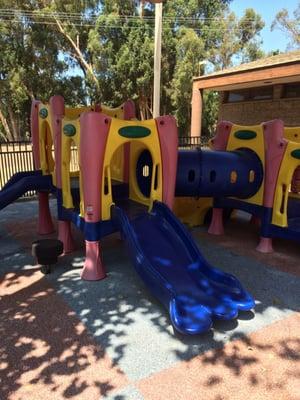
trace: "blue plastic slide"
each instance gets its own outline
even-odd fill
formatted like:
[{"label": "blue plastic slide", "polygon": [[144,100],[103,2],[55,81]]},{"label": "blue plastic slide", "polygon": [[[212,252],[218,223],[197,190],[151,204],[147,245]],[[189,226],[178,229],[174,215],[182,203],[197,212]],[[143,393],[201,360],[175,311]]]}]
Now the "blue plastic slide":
[{"label": "blue plastic slide", "polygon": [[213,267],[204,259],[188,231],[174,215],[167,206],[159,202],[155,202],[151,213],[144,213],[130,221],[127,216],[121,208],[114,206],[112,212],[114,218],[129,248],[131,256],[134,261],[137,272],[155,297],[168,309],[173,326],[180,332],[186,334],[197,334],[210,330],[213,319],[229,320],[237,317],[239,310],[251,310],[254,306],[254,300],[243,288],[236,278]]},{"label": "blue plastic slide", "polygon": [[0,192],[0,210],[4,208],[8,205],[16,200],[23,195],[28,191],[37,190],[52,190],[52,179],[50,175],[42,176],[40,171],[31,171],[27,172],[15,174]]}]

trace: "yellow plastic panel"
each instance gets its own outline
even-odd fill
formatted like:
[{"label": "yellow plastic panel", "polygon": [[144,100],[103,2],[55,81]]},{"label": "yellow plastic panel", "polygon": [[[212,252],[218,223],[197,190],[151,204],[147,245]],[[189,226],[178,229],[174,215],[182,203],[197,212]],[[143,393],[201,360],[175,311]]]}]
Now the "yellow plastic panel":
[{"label": "yellow plastic panel", "polygon": [[[263,129],[261,125],[248,126],[234,125],[233,124],[230,134],[226,150],[231,151],[237,150],[242,148],[245,149],[249,149],[255,152],[261,161],[264,170],[265,168],[265,149]],[[247,199],[243,199],[243,201],[252,204],[259,205],[263,205],[264,187],[264,179],[261,186],[255,195]]]},{"label": "yellow plastic panel", "polygon": [[107,106],[103,105],[101,105],[102,112],[101,110],[101,112],[113,118],[122,119],[123,121],[124,117],[124,112],[123,105],[120,106],[115,108],[111,108]]},{"label": "yellow plastic panel", "polygon": [[[61,138],[62,142],[61,145],[62,149],[61,160],[62,163],[61,168],[62,186],[62,190],[63,206],[67,208],[74,208],[71,192],[71,177],[75,177],[79,175],[80,198],[83,199],[81,183],[81,177],[79,172],[70,172],[71,150],[72,145],[75,144],[77,149],[77,153],[79,154],[80,138],[80,122],[79,118],[75,120],[71,119],[65,117],[62,121],[62,133]],[[80,208],[81,214],[83,205],[81,203]],[[71,129],[71,127],[74,127],[75,131]],[[68,126],[70,132],[68,134]]]},{"label": "yellow plastic panel", "polygon": [[95,110],[93,106],[82,106],[80,107],[73,107],[75,108],[69,107],[65,107],[65,117],[69,119],[76,119],[80,117],[80,115],[84,112],[91,111]]},{"label": "yellow plastic panel", "polygon": [[285,127],[284,130],[284,138],[285,138],[290,141],[300,143],[300,127]]},{"label": "yellow plastic panel", "polygon": [[136,177],[136,173],[135,170],[138,159],[141,153],[147,148],[144,143],[137,141],[134,142],[130,144],[130,163],[129,170],[130,168],[129,179],[129,197],[133,200],[141,203],[146,205],[149,204],[149,199],[142,194],[139,189]]},{"label": "yellow plastic panel", "polygon": [[[104,160],[104,178],[102,182],[102,220],[110,219],[110,208],[113,203],[111,188],[105,194],[105,181],[106,179],[110,187],[111,172],[111,165],[115,152],[123,149],[123,145],[128,142],[131,142],[130,155],[129,190],[130,199],[147,205],[151,208],[154,200],[158,200],[162,201],[162,164],[160,146],[155,120],[139,121],[126,121],[112,118],[110,129],[106,146],[106,150]],[[139,189],[136,178],[136,163],[141,151],[146,148],[151,152],[153,164],[153,171],[150,198],[143,196]],[[138,129],[144,129],[150,133],[146,136],[133,137]],[[157,168],[157,187],[155,188],[154,175]]]},{"label": "yellow plastic panel", "polygon": [[175,197],[174,205],[173,210],[175,214],[183,223],[187,224],[191,227],[199,226],[204,224],[204,220],[207,213],[213,206],[213,198],[204,198],[182,197]]},{"label": "yellow plastic panel", "polygon": [[295,169],[300,165],[300,147],[299,143],[289,142],[286,149],[281,165],[278,177],[276,189],[274,199],[272,220],[272,224],[284,227],[288,227],[287,215],[287,211],[288,199],[290,195],[289,190]]},{"label": "yellow plastic panel", "polygon": [[124,157],[124,147],[119,147],[115,152],[113,155],[113,157],[111,163],[111,175],[113,180],[121,181],[122,183],[123,179],[123,175]]},{"label": "yellow plastic panel", "polygon": [[51,110],[48,104],[40,103],[38,108],[39,140],[39,144],[40,160],[41,168],[43,175],[47,175],[53,173],[55,165],[54,158],[53,160],[52,150],[53,140],[51,128]]},{"label": "yellow plastic panel", "polygon": [[[91,111],[95,111],[95,106],[91,105],[91,106],[72,107],[66,107],[65,110],[65,116],[69,119],[75,119],[79,118],[82,113],[85,112]],[[109,107],[101,104],[101,112],[105,114],[114,118],[123,119],[124,119],[124,112],[123,103],[121,106],[114,108]]]}]

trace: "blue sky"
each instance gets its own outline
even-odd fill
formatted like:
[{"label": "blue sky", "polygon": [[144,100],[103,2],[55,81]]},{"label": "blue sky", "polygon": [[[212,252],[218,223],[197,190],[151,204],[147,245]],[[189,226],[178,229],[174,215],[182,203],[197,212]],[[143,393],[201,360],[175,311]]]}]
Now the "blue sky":
[{"label": "blue sky", "polygon": [[289,40],[283,32],[277,29],[271,32],[270,28],[273,20],[275,19],[277,12],[283,8],[285,8],[289,11],[290,15],[297,7],[299,0],[233,0],[230,4],[230,9],[236,13],[240,17],[242,16],[246,8],[253,8],[256,12],[260,14],[265,22],[265,27],[262,32],[261,36],[263,40],[263,46],[262,46],[265,51],[277,50],[286,51]]}]

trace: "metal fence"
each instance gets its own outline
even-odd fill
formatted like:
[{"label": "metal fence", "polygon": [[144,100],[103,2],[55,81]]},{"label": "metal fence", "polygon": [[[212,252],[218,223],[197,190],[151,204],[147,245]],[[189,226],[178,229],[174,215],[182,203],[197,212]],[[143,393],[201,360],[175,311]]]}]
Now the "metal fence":
[{"label": "metal fence", "polygon": [[[24,142],[16,142],[0,143],[0,190],[13,175],[18,172],[29,171],[34,169],[33,153],[32,148],[32,143],[23,141]],[[179,148],[184,148],[193,149],[205,145],[201,137],[179,137]],[[70,171],[78,171],[78,155],[76,147],[71,147],[71,160]],[[36,192],[29,192],[23,197],[32,197]]]},{"label": "metal fence", "polygon": [[206,145],[207,141],[203,139],[203,138],[199,136],[194,137],[186,136],[182,136],[184,137],[179,137],[178,142],[179,148],[189,148],[191,149],[199,147]]},{"label": "metal fence", "polygon": [[[10,142],[8,143],[0,143],[0,189],[4,186],[7,181],[17,172],[28,171],[33,170],[33,161],[32,142]],[[35,192],[30,192],[26,193],[27,198],[28,197],[32,196]]]}]

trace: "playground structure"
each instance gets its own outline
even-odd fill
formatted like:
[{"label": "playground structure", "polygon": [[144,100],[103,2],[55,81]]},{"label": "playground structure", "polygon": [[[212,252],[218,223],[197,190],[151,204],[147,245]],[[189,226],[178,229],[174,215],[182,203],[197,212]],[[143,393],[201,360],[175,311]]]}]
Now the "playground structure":
[{"label": "playground structure", "polygon": [[[173,189],[169,178],[169,187],[162,182],[167,182],[167,174],[172,175],[175,184],[175,170],[170,171],[172,165],[176,165],[177,141],[174,142],[173,155],[168,152],[164,157],[160,151],[159,134],[154,121],[147,121],[140,123],[112,118],[108,115],[97,112],[91,113],[84,113],[78,118],[71,120],[64,115],[64,105],[62,97],[56,96],[50,100],[54,117],[52,128],[53,135],[56,139],[55,147],[55,157],[56,161],[54,184],[57,189],[59,230],[59,238],[64,244],[64,252],[70,252],[74,249],[71,234],[70,223],[72,222],[84,232],[86,243],[86,260],[82,275],[83,279],[101,279],[106,275],[101,262],[98,241],[104,236],[115,231],[115,226],[112,220],[110,207],[114,199],[122,200],[128,197],[142,204],[146,205],[151,201],[164,199],[171,207],[171,198],[168,193]],[[137,180],[128,178],[130,167],[137,162],[138,154],[147,148],[151,148],[155,167],[155,178],[152,183],[151,195],[148,199],[137,187]],[[80,170],[74,173],[70,173],[70,160],[71,146],[74,141],[77,147]],[[167,116],[161,122],[160,126],[172,120]],[[139,139],[131,144],[129,157],[128,140]],[[46,153],[42,147],[35,151],[40,154]],[[177,130],[173,120],[173,131],[177,138]],[[165,173],[164,180],[162,176],[162,165]],[[39,130],[32,134],[39,137]],[[149,170],[147,177],[151,179],[152,175]],[[48,173],[47,166],[44,171]]]},{"label": "playground structure", "polygon": [[[236,317],[239,310],[250,310],[254,305],[254,301],[236,278],[213,267],[204,259],[188,232],[171,211],[175,193],[186,196],[205,195],[210,196],[217,191],[226,195],[250,195],[258,189],[261,179],[261,167],[253,155],[240,152],[178,152],[177,126],[173,117],[166,116],[142,122],[115,118],[115,112],[77,111],[68,116],[62,96],[53,96],[48,107],[38,102],[33,103],[31,115],[35,165],[36,171],[14,176],[0,195],[0,208],[14,200],[29,188],[39,191],[39,230],[43,233],[50,233],[53,229],[48,200],[48,195],[51,191],[57,198],[58,236],[63,244],[65,254],[74,249],[71,231],[71,222],[83,231],[86,247],[86,257],[81,276],[88,281],[105,278],[105,269],[102,262],[100,240],[106,235],[119,231],[126,242],[137,271],[146,285],[168,310],[174,327],[182,333],[194,334],[209,330],[214,319],[231,319]],[[255,169],[256,177],[247,189],[245,179],[234,186],[229,182],[210,181],[210,167],[223,161],[227,161],[226,172],[235,165],[243,177],[247,177],[249,168]],[[78,171],[70,171],[70,149],[74,142],[78,152]],[[132,118],[134,113],[131,103],[127,103],[128,113],[122,117]],[[205,182],[198,179],[205,172],[207,177]],[[52,155],[52,146],[54,146],[54,159]]]},{"label": "playground structure", "polygon": [[[276,236],[299,239],[298,227],[299,175],[300,145],[293,139],[298,139],[298,128],[284,128],[282,121],[276,120],[252,127],[237,126],[229,122],[222,122],[218,126],[215,138],[211,142],[212,150],[192,150],[178,151],[177,125],[173,117],[167,116],[145,121],[136,121],[134,104],[130,101],[115,109],[99,106],[67,109],[61,96],[53,96],[48,104],[33,101],[31,116],[35,170],[14,175],[0,193],[0,210],[28,190],[37,190],[39,202],[39,233],[46,235],[54,231],[49,206],[49,192],[57,197],[58,238],[63,244],[64,253],[72,252],[75,248],[71,231],[72,223],[84,233],[86,256],[81,276],[84,280],[99,280],[107,276],[101,254],[100,239],[118,230],[126,243],[137,271],[145,284],[167,309],[174,327],[182,333],[194,334],[209,330],[214,319],[231,319],[236,317],[239,310],[250,310],[255,303],[236,278],[213,267],[204,259],[189,233],[171,211],[175,202],[175,212],[194,225],[204,221],[204,215],[213,205],[212,218],[209,233],[223,234],[223,209],[240,209],[250,213],[261,220],[261,239],[258,250],[271,251],[271,237]],[[72,146],[76,147],[78,164],[73,171],[70,164]]]},{"label": "playground structure", "polygon": [[[212,197],[202,197],[200,192],[193,197],[177,197],[175,203],[175,212],[182,221],[192,226],[202,225],[207,218],[208,212],[213,208],[209,233],[217,235],[224,234],[224,222],[223,211],[227,211],[228,216],[232,210],[242,210],[251,214],[260,225],[260,242],[257,247],[258,251],[266,253],[273,251],[271,238],[278,237],[294,240],[300,240],[300,152],[300,127],[284,127],[282,120],[274,120],[255,126],[246,126],[236,125],[226,121],[219,123],[216,130],[216,135],[210,142],[210,147],[213,151],[228,152],[234,152],[242,150],[257,156],[255,164],[261,164],[260,176],[263,177],[257,191],[252,191],[251,196],[243,195],[239,191],[239,196],[226,195],[224,190],[220,196],[214,189]],[[228,181],[228,172],[224,171],[223,164],[214,163],[211,167],[213,181],[216,176],[223,177]],[[234,187],[244,179],[236,167],[229,172],[231,182]],[[249,169],[248,183],[244,182],[249,189],[255,177],[255,170]]]},{"label": "playground structure", "polygon": [[[260,219],[260,242],[256,250],[263,252],[272,252],[272,238],[279,237],[294,240],[300,240],[300,199],[299,194],[300,190],[299,179],[300,153],[300,146],[294,139],[298,139],[299,128],[284,128],[283,121],[275,120],[256,126],[243,126],[235,125],[229,122],[221,122],[218,126],[215,138],[212,141],[212,148],[217,151],[235,151],[242,148],[252,152],[258,156],[263,169],[263,178],[260,189],[253,195],[240,199],[222,196],[214,197],[214,205],[212,221],[208,232],[214,234],[224,234],[223,224],[222,210],[226,208],[243,210]],[[250,172],[249,181],[253,178],[254,172]],[[240,178],[237,173],[236,180]]]},{"label": "playground structure", "polygon": [[[112,116],[119,119],[131,119],[135,118],[135,106],[133,102],[129,100],[117,108],[112,108],[99,104],[92,106],[74,107],[65,107],[63,98],[55,96],[46,104],[36,100],[32,102],[31,113],[31,129],[35,164],[35,168],[42,171],[43,175],[51,174],[55,181],[55,173],[54,169],[55,165],[54,159],[52,154],[55,137],[53,133],[53,128],[57,122],[53,119],[64,116],[65,125],[71,124],[76,122],[82,113],[90,111],[103,112],[105,115]],[[73,135],[70,131],[69,136],[73,141],[75,145],[78,145],[77,141],[78,135]],[[79,171],[73,171],[75,172],[74,176],[78,175]]]}]

